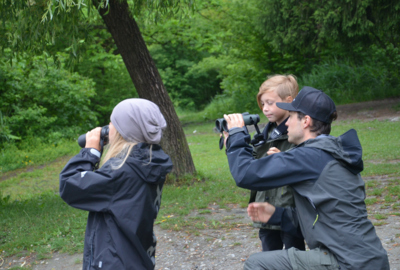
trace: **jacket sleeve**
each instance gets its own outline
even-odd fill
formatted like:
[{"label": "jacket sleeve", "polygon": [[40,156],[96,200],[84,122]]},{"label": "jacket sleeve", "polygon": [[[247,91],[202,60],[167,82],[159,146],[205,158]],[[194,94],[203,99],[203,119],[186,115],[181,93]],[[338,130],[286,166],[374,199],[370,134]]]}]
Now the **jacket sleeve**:
[{"label": "jacket sleeve", "polygon": [[281,226],[281,230],[296,237],[303,238],[300,227],[298,221],[296,208],[288,208],[276,207],[276,209],[274,213],[271,217],[267,224],[273,225],[277,225]]},{"label": "jacket sleeve", "polygon": [[60,185],[59,189],[61,198],[68,204],[73,207],[84,210],[98,212],[107,211],[113,195],[113,187],[112,183],[115,178],[111,175],[113,171],[101,168],[97,171],[93,171],[96,163],[99,162],[100,158],[90,152],[89,148],[83,148],[80,153],[71,159],[60,173]]},{"label": "jacket sleeve", "polygon": [[314,180],[318,179],[323,167],[327,164],[327,159],[320,149],[301,147],[291,149],[290,151],[278,153],[258,159],[255,159],[252,154],[252,148],[248,143],[250,136],[240,132],[228,137],[229,143],[229,147],[227,150],[227,155],[231,173],[238,187],[254,190],[267,190],[273,188],[289,185],[309,180]]}]

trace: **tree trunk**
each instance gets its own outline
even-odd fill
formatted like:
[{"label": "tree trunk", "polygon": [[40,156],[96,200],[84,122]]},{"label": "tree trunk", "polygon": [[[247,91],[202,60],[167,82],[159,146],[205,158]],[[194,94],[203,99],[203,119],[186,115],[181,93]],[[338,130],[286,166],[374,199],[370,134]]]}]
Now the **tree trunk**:
[{"label": "tree trunk", "polygon": [[[175,111],[171,100],[162,81],[159,73],[152,58],[151,57],[137,24],[130,12],[127,1],[114,0],[110,0],[108,8],[98,10],[113,38],[126,66],[131,78],[140,97],[152,101],[158,105],[167,122],[167,127],[163,134],[163,138],[161,144],[166,153],[171,157],[174,166],[173,173],[178,177],[188,174],[195,174],[195,168],[183,129],[182,128],[178,117]],[[93,0],[93,4],[98,7],[97,1]]]}]

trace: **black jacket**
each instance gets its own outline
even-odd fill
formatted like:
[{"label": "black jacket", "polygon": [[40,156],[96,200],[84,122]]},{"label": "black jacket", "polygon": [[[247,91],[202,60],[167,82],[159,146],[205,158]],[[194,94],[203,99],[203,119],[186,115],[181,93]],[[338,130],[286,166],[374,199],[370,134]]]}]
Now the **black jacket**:
[{"label": "black jacket", "polygon": [[151,156],[151,160],[149,164],[149,148],[147,144],[142,143],[135,146],[123,166],[116,170],[111,169],[112,158],[97,171],[93,171],[95,165],[100,159],[87,148],[82,149],[79,154],[71,159],[60,174],[60,197],[72,207],[89,211],[84,247],[83,269],[154,269],[155,263],[155,255],[156,239],[153,232],[153,227],[161,202],[161,194],[166,175],[173,168],[169,156],[164,153],[159,145],[153,145]]}]

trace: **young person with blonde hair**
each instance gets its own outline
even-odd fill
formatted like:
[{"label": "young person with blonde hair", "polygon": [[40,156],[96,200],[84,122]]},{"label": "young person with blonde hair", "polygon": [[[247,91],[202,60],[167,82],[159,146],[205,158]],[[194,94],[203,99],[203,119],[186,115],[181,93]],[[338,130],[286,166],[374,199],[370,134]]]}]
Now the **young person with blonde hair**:
[{"label": "young person with blonde hair", "polygon": [[[253,156],[257,159],[282,151],[283,152],[295,146],[288,142],[287,127],[285,124],[289,116],[289,112],[281,109],[276,106],[276,102],[285,102],[290,103],[297,96],[299,89],[296,79],[293,75],[275,75],[268,78],[260,87],[257,96],[257,102],[264,115],[268,118],[269,122],[258,139],[264,143],[259,145],[255,143],[253,149]],[[254,222],[253,226],[259,229],[259,237],[261,241],[263,251],[280,250],[284,247],[287,249],[294,247],[301,250],[305,250],[305,246],[303,237],[296,237],[281,230],[280,226],[274,225],[264,224],[260,222]],[[278,207],[294,207],[293,190],[287,186],[277,188],[264,191],[251,190],[249,203],[256,202],[267,202]]]},{"label": "young person with blonde hair", "polygon": [[109,127],[109,143],[107,151],[99,169],[94,170],[101,157],[100,135],[101,127],[96,128],[86,134],[86,144],[79,154],[71,159],[60,174],[60,197],[72,207],[89,211],[85,236],[83,262],[83,269],[155,269],[155,258],[156,238],[153,232],[153,225],[158,213],[161,202],[161,195],[166,176],[172,169],[172,163],[168,155],[164,153],[159,144],[162,137],[162,131],[166,126],[166,122],[157,105],[150,101],[143,99],[126,99],[118,104],[113,110]]}]

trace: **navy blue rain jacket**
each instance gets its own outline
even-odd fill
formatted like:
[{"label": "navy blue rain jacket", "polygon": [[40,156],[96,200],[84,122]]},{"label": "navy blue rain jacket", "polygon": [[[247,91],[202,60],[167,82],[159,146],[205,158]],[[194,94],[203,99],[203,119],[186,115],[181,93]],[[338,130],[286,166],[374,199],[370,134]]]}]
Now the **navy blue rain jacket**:
[{"label": "navy blue rain jacket", "polygon": [[60,197],[71,206],[83,210],[89,211],[85,236],[83,265],[83,269],[126,269],[143,270],[154,269],[155,263],[155,256],[156,238],[153,232],[153,227],[161,202],[161,194],[167,173],[172,170],[172,163],[168,155],[164,153],[159,145],[152,145],[151,160],[149,164],[149,145],[142,143],[135,146],[123,166],[116,170],[111,169],[112,158],[99,169],[93,172],[95,165],[100,159],[87,148],[82,149],[79,154],[71,159],[60,174]]}]

